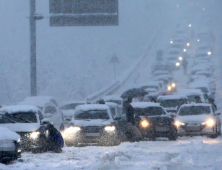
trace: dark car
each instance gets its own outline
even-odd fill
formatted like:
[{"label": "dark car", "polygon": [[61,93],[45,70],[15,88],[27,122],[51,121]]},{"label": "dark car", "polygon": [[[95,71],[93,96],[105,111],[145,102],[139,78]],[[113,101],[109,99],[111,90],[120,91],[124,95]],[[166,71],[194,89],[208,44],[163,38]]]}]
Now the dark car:
[{"label": "dark car", "polygon": [[131,104],[134,109],[135,119],[136,125],[141,132],[144,140],[145,139],[147,138],[151,140],[155,140],[157,136],[158,137],[165,137],[169,139],[170,140],[176,140],[177,138],[177,129],[175,125],[174,124],[174,119],[170,116],[167,113],[160,105],[156,103],[146,102],[133,102]]},{"label": "dark car", "polygon": [[3,163],[7,163],[11,161],[15,160],[21,157],[21,151],[20,140],[20,136],[14,132],[6,128],[2,127],[0,127],[0,162]]}]

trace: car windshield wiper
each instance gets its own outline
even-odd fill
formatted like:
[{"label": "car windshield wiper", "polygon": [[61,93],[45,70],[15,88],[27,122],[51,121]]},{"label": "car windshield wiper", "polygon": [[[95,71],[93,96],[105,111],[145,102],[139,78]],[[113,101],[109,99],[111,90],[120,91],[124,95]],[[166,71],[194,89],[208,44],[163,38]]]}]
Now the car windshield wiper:
[{"label": "car windshield wiper", "polygon": [[23,120],[29,123],[34,123],[26,119],[20,117],[14,116],[12,116],[18,119],[19,119]]},{"label": "car windshield wiper", "polygon": [[13,123],[17,123],[17,122],[13,120],[6,116],[4,116],[4,117]]}]

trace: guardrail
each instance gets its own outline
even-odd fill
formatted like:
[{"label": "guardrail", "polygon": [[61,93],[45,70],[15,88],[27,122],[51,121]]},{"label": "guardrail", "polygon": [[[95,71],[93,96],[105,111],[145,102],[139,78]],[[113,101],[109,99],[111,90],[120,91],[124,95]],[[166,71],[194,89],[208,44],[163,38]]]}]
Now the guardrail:
[{"label": "guardrail", "polygon": [[127,71],[127,73],[126,73],[113,82],[108,86],[101,90],[89,96],[84,100],[87,102],[94,102],[98,100],[104,96],[113,94],[116,91],[124,84],[138,67],[147,56],[149,51],[150,51],[152,47],[155,43],[163,30],[165,26],[165,23],[163,26],[158,29],[158,30],[150,40],[146,48],[146,51],[142,56],[136,63],[136,64]]}]

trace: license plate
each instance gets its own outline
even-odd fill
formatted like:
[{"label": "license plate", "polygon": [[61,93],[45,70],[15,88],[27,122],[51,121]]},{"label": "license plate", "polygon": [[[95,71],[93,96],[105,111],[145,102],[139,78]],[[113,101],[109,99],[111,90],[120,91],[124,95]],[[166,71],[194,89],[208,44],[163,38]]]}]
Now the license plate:
[{"label": "license plate", "polygon": [[99,136],[100,136],[100,133],[85,133],[85,136],[96,136],[94,137]]},{"label": "license plate", "polygon": [[169,127],[166,127],[162,126],[164,127],[160,126],[156,126],[155,129],[157,131],[169,131]]},{"label": "license plate", "polygon": [[188,131],[200,131],[201,130],[200,126],[187,126],[185,130]]}]

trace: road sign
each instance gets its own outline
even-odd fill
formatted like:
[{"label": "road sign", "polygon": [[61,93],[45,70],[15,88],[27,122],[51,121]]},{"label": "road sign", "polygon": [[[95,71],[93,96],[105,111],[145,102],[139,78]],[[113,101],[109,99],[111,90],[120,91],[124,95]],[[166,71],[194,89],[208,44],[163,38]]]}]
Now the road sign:
[{"label": "road sign", "polygon": [[118,0],[49,0],[50,4],[50,26],[117,26],[118,24]]}]

